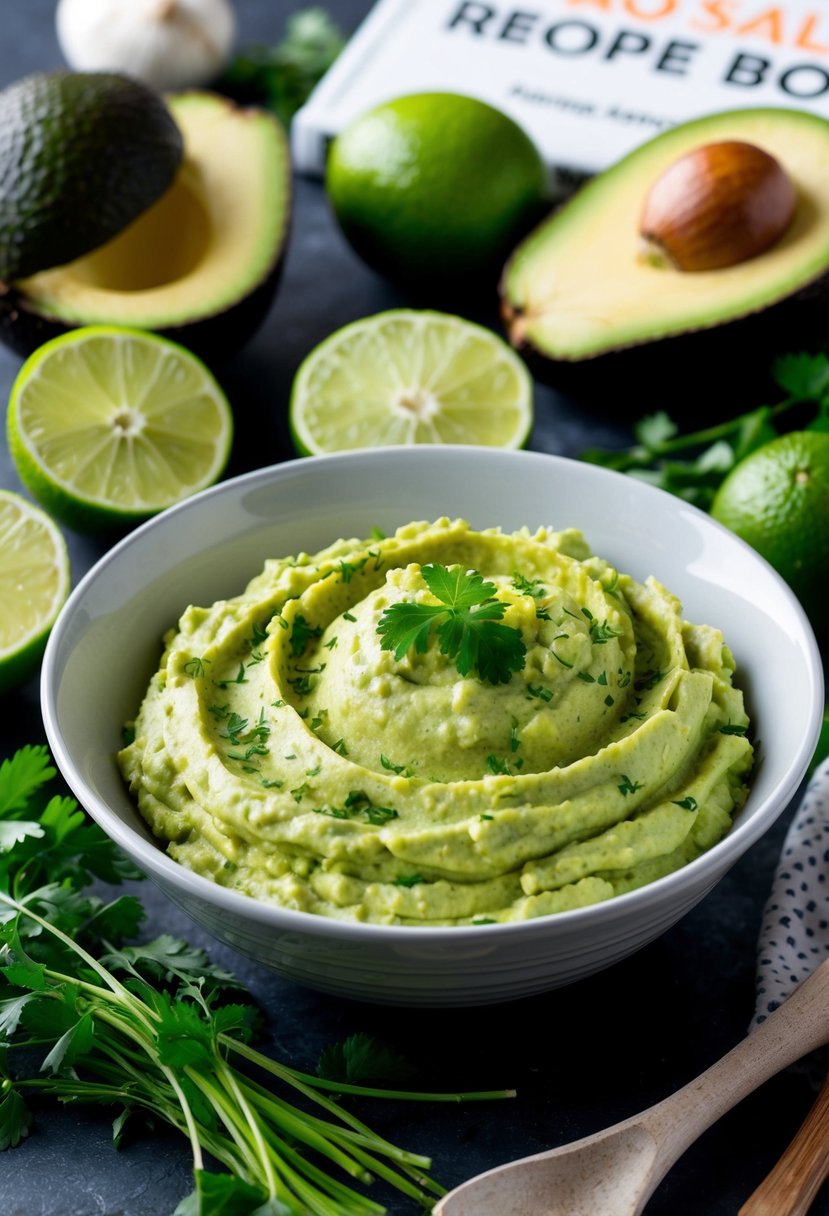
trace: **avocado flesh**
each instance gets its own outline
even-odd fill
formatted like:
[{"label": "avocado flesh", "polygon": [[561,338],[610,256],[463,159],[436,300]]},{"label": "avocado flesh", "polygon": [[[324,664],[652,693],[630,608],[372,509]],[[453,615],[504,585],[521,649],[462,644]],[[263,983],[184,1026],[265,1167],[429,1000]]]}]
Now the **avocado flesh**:
[{"label": "avocado flesh", "polygon": [[[586,185],[569,203],[539,226],[515,251],[505,271],[502,286],[503,311],[513,345],[531,347],[552,360],[572,361],[590,359],[612,351],[718,326],[766,309],[794,295],[829,269],[829,121],[800,111],[767,109],[719,113],[675,128],[645,144]],[[639,217],[648,189],[667,166],[687,152],[706,143],[734,139],[756,144],[778,159],[794,183],[799,197],[794,217],[785,235],[768,251],[738,265],[714,271],[687,272],[651,265],[640,256]]]},{"label": "avocado flesh", "polygon": [[15,283],[16,305],[25,311],[68,326],[100,323],[119,324],[177,333],[184,341],[187,327],[230,310],[261,286],[279,261],[286,233],[290,203],[289,158],[284,134],[274,119],[263,111],[242,109],[213,93],[186,93],[167,99],[184,139],[184,159],[173,185],[156,203],[113,240],[72,263],[39,273]]}]

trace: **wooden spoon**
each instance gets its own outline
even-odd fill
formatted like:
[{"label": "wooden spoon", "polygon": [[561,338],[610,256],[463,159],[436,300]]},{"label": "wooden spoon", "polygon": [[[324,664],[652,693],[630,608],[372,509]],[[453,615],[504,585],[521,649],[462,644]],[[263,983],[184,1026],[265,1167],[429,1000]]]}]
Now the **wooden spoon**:
[{"label": "wooden spoon", "polygon": [[827,1074],[817,1098],[800,1128],[778,1162],[738,1212],[738,1216],[805,1216],[829,1172],[829,1074]]},{"label": "wooden spoon", "polygon": [[494,1168],[460,1185],[441,1199],[434,1209],[434,1216],[637,1216],[668,1170],[698,1136],[750,1092],[793,1061],[829,1041],[829,963],[828,959],[748,1037],[694,1080],[658,1104],[614,1126],[567,1145]]}]

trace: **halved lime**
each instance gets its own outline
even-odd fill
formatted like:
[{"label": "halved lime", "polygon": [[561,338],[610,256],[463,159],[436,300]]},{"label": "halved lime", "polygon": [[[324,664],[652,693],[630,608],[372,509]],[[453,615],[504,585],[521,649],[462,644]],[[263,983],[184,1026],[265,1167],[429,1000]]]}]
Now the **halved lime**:
[{"label": "halved lime", "polygon": [[415,443],[437,444],[456,443],[518,448],[526,442],[534,419],[532,381],[521,359],[494,332],[456,316],[425,310],[390,310],[355,322],[330,335],[309,354],[297,372],[292,389],[290,419],[295,445],[301,454],[319,454],[349,449]]},{"label": "halved lime", "polygon": [[22,682],[34,669],[42,653],[49,632],[67,596],[70,585],[69,561],[65,542],[57,526],[44,512],[17,494],[0,489],[0,691],[4,691]]},{"label": "halved lime", "polygon": [[216,482],[229,456],[233,430],[230,406],[215,378],[200,360],[179,345],[149,332],[118,327],[99,326],[76,329],[43,345],[23,365],[12,388],[8,414],[9,447],[22,482],[53,515],[78,530],[95,530],[135,523]]}]

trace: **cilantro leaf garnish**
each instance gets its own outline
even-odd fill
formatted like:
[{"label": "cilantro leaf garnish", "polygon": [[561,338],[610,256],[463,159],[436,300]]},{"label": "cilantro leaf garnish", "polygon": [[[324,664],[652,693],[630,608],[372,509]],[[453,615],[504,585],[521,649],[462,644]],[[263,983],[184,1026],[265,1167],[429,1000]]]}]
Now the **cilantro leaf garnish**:
[{"label": "cilantro leaf garnish", "polygon": [[524,668],[526,648],[519,630],[500,623],[507,605],[495,598],[496,587],[475,570],[466,571],[460,566],[448,567],[435,563],[423,566],[421,570],[424,581],[439,604],[404,602],[390,606],[382,614],[377,627],[382,649],[392,651],[399,662],[413,647],[416,653],[425,653],[433,637],[437,636],[440,652],[454,661],[459,674],[465,676],[473,672],[479,678],[494,684],[507,683],[513,673]]}]

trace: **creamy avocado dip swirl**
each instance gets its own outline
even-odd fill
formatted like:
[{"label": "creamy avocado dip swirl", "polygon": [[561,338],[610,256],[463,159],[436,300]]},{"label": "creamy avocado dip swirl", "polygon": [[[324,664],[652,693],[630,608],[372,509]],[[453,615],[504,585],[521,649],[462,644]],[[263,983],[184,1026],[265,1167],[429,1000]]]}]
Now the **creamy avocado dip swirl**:
[{"label": "creamy avocado dip swirl", "polygon": [[[147,822],[177,861],[225,886],[289,908],[348,920],[438,926],[523,920],[605,900],[676,870],[718,842],[744,800],[752,757],[742,696],[732,683],[733,659],[717,629],[684,622],[679,601],[652,577],[642,584],[592,554],[578,531],[474,531],[462,520],[407,524],[389,538],[339,541],[318,554],[269,560],[241,595],[206,608],[190,606],[166,638],[166,650],[134,723],[134,739],[119,755],[121,769]],[[396,658],[377,627],[394,604],[440,605],[423,575],[436,564],[481,573],[521,655],[497,683],[460,670],[434,632]]]}]

